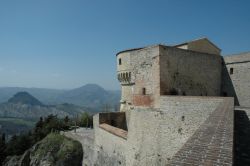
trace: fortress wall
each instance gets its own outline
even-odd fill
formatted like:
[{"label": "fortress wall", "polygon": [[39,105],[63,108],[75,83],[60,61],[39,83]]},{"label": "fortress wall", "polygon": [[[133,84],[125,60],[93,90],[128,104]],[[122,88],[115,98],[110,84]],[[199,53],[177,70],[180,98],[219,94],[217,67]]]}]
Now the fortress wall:
[{"label": "fortress wall", "polygon": [[234,105],[233,98],[227,97],[228,98],[223,98],[223,102],[217,107],[199,127],[195,132],[187,141],[182,147],[174,156],[170,162],[170,166],[183,165],[233,165],[234,153],[233,154],[235,140],[234,139]]},{"label": "fortress wall", "polygon": [[232,96],[235,97],[235,104],[241,106],[250,107],[250,57],[250,53],[239,54],[241,55],[228,56],[224,57],[225,65],[223,68],[222,76],[222,95]]},{"label": "fortress wall", "polygon": [[178,94],[182,95],[193,96],[220,96],[221,80],[221,57],[217,55],[202,53],[186,50],[165,46],[160,46],[160,68],[161,86],[160,84],[161,90],[161,95],[170,95],[171,91],[175,90]]},{"label": "fortress wall", "polygon": [[167,137],[169,141],[171,146],[166,146],[162,151],[168,151],[168,155],[172,157],[185,143],[194,133],[216,109],[223,102],[223,98],[217,97],[194,97],[184,96],[180,97],[166,96],[161,96],[161,110],[166,114],[165,121],[165,126],[164,131],[161,136],[162,138]]},{"label": "fortress wall", "polygon": [[[183,150],[181,150],[191,137],[195,145],[195,140],[200,138],[199,133],[203,134],[201,138],[203,139],[207,138],[205,133],[211,132],[215,133],[216,139],[218,136],[219,143],[223,143],[223,147],[229,147],[229,150],[232,150],[230,142],[225,142],[224,137],[228,137],[228,139],[232,140],[232,121],[233,103],[231,98],[225,105],[225,98],[221,97],[203,97],[181,96],[160,96],[160,108],[156,109],[141,107],[137,107],[125,113],[129,115],[127,139],[114,135],[99,127],[99,114],[94,116],[94,128],[95,134],[94,149],[94,154],[91,159],[98,165],[127,165],[131,166],[144,165],[155,165],[164,166],[170,162],[173,162],[173,158],[175,155],[175,161],[180,162],[181,160],[176,153]],[[189,149],[184,149],[184,153],[188,153]],[[193,135],[198,131],[198,136]],[[201,150],[206,146],[200,146]],[[225,117],[223,121],[219,120],[224,117]],[[228,155],[233,155],[229,151]],[[225,136],[222,131],[227,133]],[[218,125],[222,127],[217,129]],[[212,139],[213,133],[209,139]],[[193,148],[189,147],[191,151]],[[209,116],[211,120],[208,120]]]},{"label": "fortress wall", "polygon": [[[138,105],[150,106],[154,104],[154,101],[156,101],[155,96],[159,95],[159,79],[160,81],[159,74],[159,46],[151,46],[153,47],[148,47],[143,49],[131,52],[131,63],[133,67],[133,71],[132,73],[135,84],[133,88],[133,105],[137,106]],[[145,95],[143,95],[143,88],[145,88]]]},{"label": "fortress wall", "polygon": [[[132,99],[131,101],[132,95],[132,87],[133,85],[129,83],[133,83],[131,79],[131,73],[132,69],[130,57],[130,53],[128,52],[123,52],[125,53],[118,54],[117,57],[117,77],[121,84],[122,84],[121,93],[121,104],[120,111],[124,111],[129,108],[129,104],[127,103],[132,103]],[[129,74],[130,72],[130,77],[126,77],[126,74]]]},{"label": "fortress wall", "polygon": [[136,108],[130,111],[130,119],[128,131],[127,147],[126,152],[126,165],[164,165],[168,163],[176,152],[177,152],[194,133],[199,127],[213,112],[223,101],[223,98],[213,97],[194,97],[166,96],[161,96],[160,101],[161,101],[161,105],[160,109],[156,109]]},{"label": "fortress wall", "polygon": [[[148,99],[154,101],[154,96],[151,94],[156,94],[156,90],[159,95],[159,69],[158,62],[159,58],[155,58],[159,55],[159,46],[152,46],[150,47],[144,48],[137,50],[133,50],[126,52],[119,53],[117,56],[118,63],[117,68],[118,74],[123,73],[130,73],[130,81],[128,82],[121,81],[122,89],[122,94],[121,98],[122,102],[121,110],[127,110],[131,107],[131,103],[135,105],[142,103],[144,99],[140,96],[143,92],[143,88],[145,88],[146,95],[150,95]],[[148,106],[152,104],[147,102]],[[118,62],[121,61],[121,64]],[[155,88],[158,87],[158,89]]]},{"label": "fortress wall", "polygon": [[99,114],[96,114],[94,117],[94,136],[95,156],[94,163],[97,165],[121,165],[121,166],[125,164],[125,160],[126,144],[127,141],[124,139],[114,135],[100,128],[99,127]]}]

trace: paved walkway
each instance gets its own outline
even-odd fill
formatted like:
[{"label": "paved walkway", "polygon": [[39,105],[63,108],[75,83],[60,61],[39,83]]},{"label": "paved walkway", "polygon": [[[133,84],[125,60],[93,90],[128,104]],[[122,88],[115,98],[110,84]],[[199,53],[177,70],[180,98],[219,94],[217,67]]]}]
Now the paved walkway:
[{"label": "paved walkway", "polygon": [[94,131],[93,129],[79,128],[78,129],[69,131],[65,132],[61,132],[61,134],[73,139],[77,140],[82,143],[83,143],[84,139],[82,138],[94,139]]}]

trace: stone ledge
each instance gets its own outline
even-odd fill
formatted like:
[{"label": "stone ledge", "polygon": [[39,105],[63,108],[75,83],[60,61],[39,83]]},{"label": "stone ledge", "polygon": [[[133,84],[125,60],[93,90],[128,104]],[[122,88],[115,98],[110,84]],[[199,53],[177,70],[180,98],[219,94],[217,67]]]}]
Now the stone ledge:
[{"label": "stone ledge", "polygon": [[114,127],[105,123],[103,123],[99,125],[100,128],[112,134],[122,138],[125,139],[127,139],[127,134],[128,132],[122,129]]}]

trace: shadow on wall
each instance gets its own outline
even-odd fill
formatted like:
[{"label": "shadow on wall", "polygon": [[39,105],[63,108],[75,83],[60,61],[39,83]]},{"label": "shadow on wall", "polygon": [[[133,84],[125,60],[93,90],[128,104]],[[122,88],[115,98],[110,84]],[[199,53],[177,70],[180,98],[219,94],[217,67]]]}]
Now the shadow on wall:
[{"label": "shadow on wall", "polygon": [[234,134],[235,138],[234,147],[234,165],[237,166],[245,166],[250,165],[250,143],[249,145],[250,139],[250,121],[245,111],[241,110],[235,110],[235,123]]},{"label": "shadow on wall", "polygon": [[122,129],[126,131],[128,130],[127,127],[126,118],[126,116],[125,112],[109,112],[105,113],[99,113],[99,124],[103,124],[104,123],[112,126],[118,128]]},{"label": "shadow on wall", "polygon": [[223,96],[234,97],[234,101],[235,105],[239,106],[239,102],[238,98],[236,94],[235,87],[234,89],[233,83],[230,77],[230,75],[225,64],[224,59],[221,61],[223,61],[222,70],[222,86],[221,90],[222,88],[221,96]]}]

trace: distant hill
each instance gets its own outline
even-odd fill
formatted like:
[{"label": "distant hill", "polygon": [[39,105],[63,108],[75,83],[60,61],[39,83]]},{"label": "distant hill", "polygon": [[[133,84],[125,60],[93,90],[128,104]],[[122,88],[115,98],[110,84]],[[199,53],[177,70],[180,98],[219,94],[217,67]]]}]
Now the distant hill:
[{"label": "distant hill", "polygon": [[6,102],[14,95],[19,92],[27,92],[36,98],[40,101],[45,104],[57,104],[57,102],[55,100],[58,96],[65,92],[66,90],[49,89],[39,88],[32,88],[14,87],[0,87],[0,103]]},{"label": "distant hill", "polygon": [[99,108],[106,104],[113,106],[118,104],[120,99],[120,91],[108,91],[98,85],[94,84],[89,84],[82,86],[82,87],[67,91],[62,94],[58,96],[57,101],[61,102],[65,102],[70,103],[77,105],[84,106],[92,108]]},{"label": "distant hill", "polygon": [[7,102],[0,104],[0,117],[11,118],[19,118],[34,119],[38,119],[39,117],[43,117],[47,116],[51,114],[57,115],[59,117],[63,118],[66,116],[70,117],[74,117],[84,112],[93,112],[93,110],[89,108],[85,107],[82,107],[71,104],[67,104],[49,105],[45,105],[43,104],[37,99],[28,93],[26,92],[19,92],[12,97]]},{"label": "distant hill", "polygon": [[70,90],[45,89],[41,88],[32,88],[10,87],[6,87],[0,88],[0,103],[6,102],[14,95],[19,92],[24,92],[24,91],[30,94],[36,98],[42,103],[46,105],[55,105],[59,104],[68,103],[84,107],[92,108],[97,111],[101,111],[103,105],[108,105],[113,109],[119,105],[120,96],[120,91],[112,91],[106,90],[100,86],[96,84],[86,84],[84,86]]},{"label": "distant hill", "polygon": [[13,97],[8,100],[8,103],[19,104],[25,104],[35,106],[35,105],[40,106],[44,105],[38,100],[34,97],[28,93],[26,92],[18,92],[18,93],[13,96]]}]

